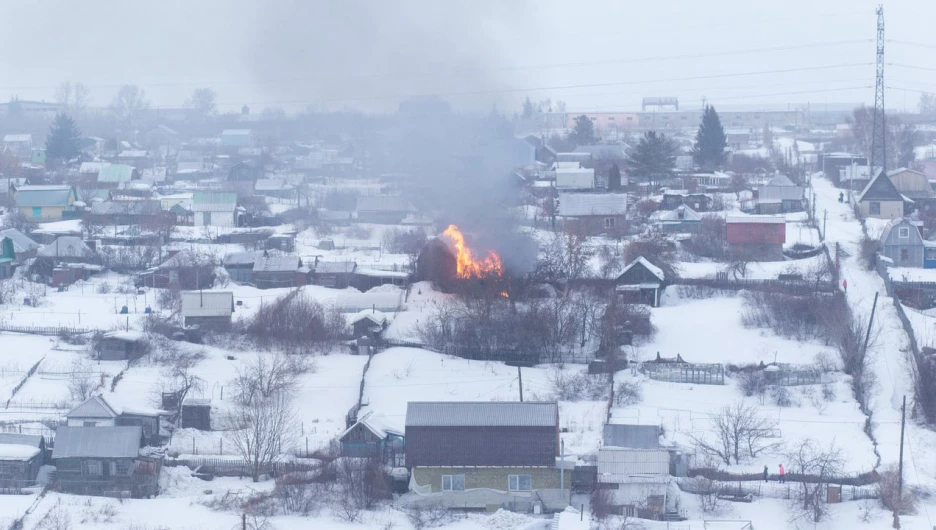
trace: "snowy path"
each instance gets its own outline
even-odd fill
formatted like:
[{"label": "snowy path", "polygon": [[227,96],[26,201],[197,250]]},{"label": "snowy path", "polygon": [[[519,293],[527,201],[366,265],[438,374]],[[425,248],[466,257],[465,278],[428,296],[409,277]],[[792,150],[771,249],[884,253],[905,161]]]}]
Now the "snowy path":
[{"label": "snowy path", "polygon": [[[860,261],[860,242],[862,238],[862,229],[849,204],[838,202],[839,190],[820,174],[812,178],[812,185],[816,195],[816,211],[821,223],[824,210],[828,212],[826,242],[833,253],[835,243],[839,243],[842,249],[841,276],[848,282],[847,299],[856,317],[866,320],[870,314],[875,294],[879,295],[874,327],[879,332],[870,367],[877,378],[877,385],[868,403],[873,415],[873,433],[876,438],[883,468],[898,462],[899,456],[901,400],[905,394],[909,402],[913,400],[912,382],[909,375],[910,349],[908,337],[902,327],[892,300],[887,295],[883,280],[873,271],[867,271]],[[933,476],[936,445],[936,433],[917,425],[908,418],[904,465],[904,475],[906,483],[932,488],[936,485]],[[922,510],[918,517],[929,519],[928,510]]]}]

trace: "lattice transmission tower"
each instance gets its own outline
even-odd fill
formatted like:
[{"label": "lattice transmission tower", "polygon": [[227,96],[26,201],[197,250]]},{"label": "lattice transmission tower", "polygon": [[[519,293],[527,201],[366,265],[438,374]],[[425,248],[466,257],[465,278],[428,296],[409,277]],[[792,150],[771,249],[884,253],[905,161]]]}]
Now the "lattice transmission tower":
[{"label": "lattice transmission tower", "polygon": [[884,52],[885,40],[884,35],[885,31],[883,5],[879,5],[876,10],[877,18],[876,76],[871,145],[871,176],[873,177],[878,169],[887,170],[887,156],[886,141],[887,135],[884,92]]}]

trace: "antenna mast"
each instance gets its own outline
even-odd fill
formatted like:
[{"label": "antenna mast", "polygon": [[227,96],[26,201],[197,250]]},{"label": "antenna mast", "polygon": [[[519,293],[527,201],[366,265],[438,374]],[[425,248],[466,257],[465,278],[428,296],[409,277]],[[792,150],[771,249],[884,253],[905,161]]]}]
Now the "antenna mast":
[{"label": "antenna mast", "polygon": [[877,169],[886,170],[887,162],[886,138],[887,134],[884,97],[884,34],[885,30],[883,9],[883,5],[879,5],[876,10],[877,18],[876,76],[875,93],[873,116],[871,154],[870,166],[872,179],[876,173]]}]

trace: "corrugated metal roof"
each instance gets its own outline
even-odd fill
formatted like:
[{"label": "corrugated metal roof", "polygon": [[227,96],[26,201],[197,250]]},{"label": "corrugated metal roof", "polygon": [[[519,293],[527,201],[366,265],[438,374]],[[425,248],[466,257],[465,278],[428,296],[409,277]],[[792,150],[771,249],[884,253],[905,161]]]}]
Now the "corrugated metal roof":
[{"label": "corrugated metal roof", "polygon": [[100,201],[92,203],[90,212],[95,215],[157,215],[162,211],[159,201],[141,200],[123,201],[118,202],[110,201]]},{"label": "corrugated metal roof", "polygon": [[407,408],[406,427],[556,427],[558,423],[558,406],[556,402],[410,402]]},{"label": "corrugated metal roof", "polygon": [[233,292],[226,292],[209,291],[203,292],[197,291],[181,292],[182,302],[182,306],[181,313],[183,317],[226,317],[231,315],[233,311]]},{"label": "corrugated metal roof", "polygon": [[3,137],[3,143],[27,143],[32,141],[32,134],[8,134]]},{"label": "corrugated metal roof", "polygon": [[91,258],[95,257],[95,253],[79,236],[60,236],[56,240],[40,249],[37,256],[51,258],[60,258],[64,257],[71,258]]},{"label": "corrugated metal roof", "polygon": [[0,433],[0,444],[8,444],[25,445],[38,448],[42,441],[42,436],[16,433]]},{"label": "corrugated metal roof", "polygon": [[407,212],[412,209],[404,198],[398,196],[383,195],[379,196],[361,196],[357,198],[356,207],[356,211],[393,212]]},{"label": "corrugated metal roof", "polygon": [[61,426],[56,429],[55,441],[52,459],[69,458],[138,458],[142,437],[142,426],[90,427],[75,427]]},{"label": "corrugated metal roof", "polygon": [[284,179],[273,178],[275,179],[258,179],[255,184],[255,191],[276,191],[291,190],[292,186],[288,185]]},{"label": "corrugated metal roof", "polygon": [[627,207],[627,194],[597,193],[561,193],[559,197],[559,204],[558,215],[563,217],[578,216],[594,216],[625,215]]},{"label": "corrugated metal roof", "polygon": [[320,262],[315,265],[314,269],[317,274],[328,274],[353,273],[356,267],[356,262]]},{"label": "corrugated metal roof", "polygon": [[633,475],[668,475],[670,458],[668,451],[664,449],[634,449],[615,447],[603,447],[599,449],[597,466],[598,480],[603,483],[624,483]]},{"label": "corrugated metal roof", "polygon": [[[196,191],[193,195],[193,208],[197,211],[232,211],[236,205],[237,199],[236,193],[227,192],[205,191]],[[212,210],[209,208],[222,208],[222,210]]]},{"label": "corrugated metal roof", "polygon": [[642,449],[654,449],[659,447],[659,427],[654,425],[639,425],[605,424],[603,431],[603,442],[605,446]]},{"label": "corrugated metal roof", "polygon": [[17,207],[67,206],[69,197],[73,195],[73,189],[69,186],[22,186],[17,190],[16,199]]},{"label": "corrugated metal roof", "polygon": [[116,418],[119,414],[99,395],[95,395],[66,414],[66,418],[98,418],[107,419]]},{"label": "corrugated metal roof", "polygon": [[109,164],[102,167],[101,168],[98,174],[98,183],[114,183],[129,182],[132,178],[135,167],[123,164]]},{"label": "corrugated metal roof", "polygon": [[4,230],[0,231],[0,236],[6,237],[12,240],[14,245],[14,251],[18,253],[31,251],[40,247],[38,243],[34,241],[20,231],[14,228]]},{"label": "corrugated metal roof", "polygon": [[660,220],[666,222],[701,221],[702,217],[703,216],[687,205],[678,205],[674,210],[667,211],[660,216]]},{"label": "corrugated metal roof", "polygon": [[257,258],[254,263],[253,272],[279,272],[296,271],[300,266],[300,260],[298,256],[293,256],[287,255],[285,256],[270,256]]},{"label": "corrugated metal roof", "polygon": [[253,265],[257,260],[263,256],[263,251],[248,251],[246,252],[238,252],[225,255],[222,261],[224,266]]}]

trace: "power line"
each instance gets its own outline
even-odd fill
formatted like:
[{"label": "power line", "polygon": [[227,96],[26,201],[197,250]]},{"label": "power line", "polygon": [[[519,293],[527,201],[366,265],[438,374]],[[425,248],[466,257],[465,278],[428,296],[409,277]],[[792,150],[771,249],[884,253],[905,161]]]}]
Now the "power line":
[{"label": "power line", "polygon": [[928,44],[914,42],[895,39],[887,39],[887,43],[894,43],[920,47],[932,49],[936,49],[936,45],[932,45]]},{"label": "power line", "polygon": [[[856,86],[809,90],[781,92],[762,94],[753,94],[734,96],[711,98],[714,102],[720,101],[770,97],[819,93],[848,91],[849,90],[862,90],[871,88],[870,84]],[[609,104],[596,107],[588,107],[592,110],[603,108],[613,107],[621,109],[637,108],[641,105],[625,106],[617,106]]]},{"label": "power line", "polygon": [[936,72],[936,68],[911,65],[907,65],[898,63],[887,63],[888,66],[891,66],[916,70],[929,71]]}]

